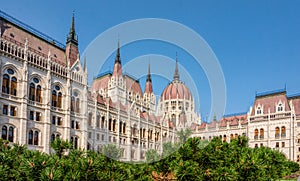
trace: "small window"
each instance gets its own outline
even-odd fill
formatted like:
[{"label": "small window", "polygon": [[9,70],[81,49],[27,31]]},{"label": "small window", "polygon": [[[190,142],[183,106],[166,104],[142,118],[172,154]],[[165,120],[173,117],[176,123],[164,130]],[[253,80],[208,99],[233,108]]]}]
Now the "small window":
[{"label": "small window", "polygon": [[8,69],[7,72],[12,75],[13,73],[14,75],[14,71],[12,69]]},{"label": "small window", "polygon": [[257,116],[258,115],[262,114],[261,107],[258,107],[256,111]]},{"label": "small window", "polygon": [[285,142],[282,142],[282,146],[280,147],[285,147]]},{"label": "small window", "polygon": [[57,55],[55,54],[54,53],[54,57],[57,58]]},{"label": "small window", "polygon": [[61,88],[57,85],[56,84],[55,88],[58,92],[60,89]]},{"label": "small window", "polygon": [[279,142],[276,142],[276,148],[279,148]]},{"label": "small window", "polygon": [[255,144],[255,148],[258,148],[258,144]]},{"label": "small window", "polygon": [[33,78],[33,80],[35,83],[39,83],[39,79],[37,78]]},{"label": "small window", "polygon": [[43,49],[39,46],[38,45],[38,50],[41,51]]},{"label": "small window", "polygon": [[10,33],[10,35],[13,39],[15,36],[13,33]]}]

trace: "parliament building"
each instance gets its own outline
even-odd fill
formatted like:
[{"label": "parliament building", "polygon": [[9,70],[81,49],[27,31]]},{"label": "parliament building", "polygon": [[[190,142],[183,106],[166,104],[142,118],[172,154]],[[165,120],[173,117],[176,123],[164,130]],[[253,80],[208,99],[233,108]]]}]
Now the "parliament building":
[{"label": "parliament building", "polygon": [[267,146],[281,151],[288,159],[300,162],[300,95],[288,96],[285,89],[256,95],[254,104],[246,113],[224,116],[219,120],[215,119],[208,123],[201,122],[200,116],[196,113],[193,97],[189,89],[180,78],[180,71],[178,67],[178,59],[174,65],[174,76],[172,81],[165,87],[158,101],[153,92],[150,64],[144,89],[143,91],[139,81],[126,73],[122,72],[121,49],[119,43],[116,53],[112,71],[100,74],[88,86],[88,60],[81,61],[78,48],[78,38],[75,31],[75,22],[73,16],[66,43],[62,44],[55,40],[1,11],[0,12],[0,84],[2,88],[0,96],[0,120],[1,138],[13,143],[27,145],[28,149],[41,151],[47,153],[53,153],[49,143],[57,138],[72,141],[74,148],[100,151],[102,146],[108,144],[116,144],[121,150],[121,161],[137,161],[145,159],[145,151],[155,149],[160,153],[164,142],[174,142],[178,140],[177,131],[189,127],[193,132],[192,136],[207,140],[217,136],[228,142],[240,135],[248,136],[250,147]]}]

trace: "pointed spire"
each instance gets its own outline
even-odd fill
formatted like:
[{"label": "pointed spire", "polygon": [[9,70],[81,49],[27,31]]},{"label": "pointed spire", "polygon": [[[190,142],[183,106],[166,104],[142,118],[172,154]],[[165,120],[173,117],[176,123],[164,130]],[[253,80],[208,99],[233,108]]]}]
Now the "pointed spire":
[{"label": "pointed spire", "polygon": [[148,65],[148,72],[146,82],[152,82],[151,78],[150,69],[150,62]]},{"label": "pointed spire", "polygon": [[115,76],[121,76],[122,74],[122,68],[120,56],[120,43],[118,39],[118,47],[116,55],[114,67],[113,74]]},{"label": "pointed spire", "polygon": [[75,25],[74,10],[73,12],[72,21],[68,37],[67,38],[67,44],[70,43],[70,42],[75,44],[78,45],[77,35],[76,34],[75,29]]},{"label": "pointed spire", "polygon": [[86,66],[86,56],[84,56],[84,70],[85,72],[87,67]]},{"label": "pointed spire", "polygon": [[118,47],[115,60],[115,65],[117,63],[121,64],[120,53],[120,42],[118,39]]},{"label": "pointed spire", "polygon": [[150,62],[148,65],[148,72],[146,82],[145,89],[145,93],[151,94],[153,92],[152,83],[150,69]]},{"label": "pointed spire", "polygon": [[174,75],[174,80],[179,80],[180,75],[179,77],[178,65],[178,62],[177,51],[176,54],[176,65]]}]

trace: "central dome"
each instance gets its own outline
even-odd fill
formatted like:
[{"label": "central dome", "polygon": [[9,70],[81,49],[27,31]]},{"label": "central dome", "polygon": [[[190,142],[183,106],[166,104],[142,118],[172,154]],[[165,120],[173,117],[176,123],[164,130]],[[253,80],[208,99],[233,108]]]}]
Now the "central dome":
[{"label": "central dome", "polygon": [[162,98],[162,100],[177,99],[184,99],[188,100],[191,99],[191,95],[190,91],[187,87],[183,82],[174,80],[165,88],[161,96]]},{"label": "central dome", "polygon": [[164,89],[161,96],[162,100],[179,99],[184,99],[188,100],[192,99],[192,97],[190,91],[184,83],[180,81],[179,76],[178,65],[178,61],[176,57],[176,66],[175,70],[174,77],[173,81]]}]

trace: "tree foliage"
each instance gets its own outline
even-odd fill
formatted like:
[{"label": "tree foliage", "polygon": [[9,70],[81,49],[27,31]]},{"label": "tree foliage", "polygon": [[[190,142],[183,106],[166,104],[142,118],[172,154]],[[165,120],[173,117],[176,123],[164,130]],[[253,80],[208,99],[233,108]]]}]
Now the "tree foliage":
[{"label": "tree foliage", "polygon": [[[194,138],[187,139],[185,143],[180,145],[178,144],[165,143],[163,146],[163,152],[159,153],[155,150],[149,150],[146,154],[147,162],[138,164],[120,162],[115,160],[120,158],[120,149],[113,145],[107,145],[102,148],[103,154],[96,153],[96,152],[73,149],[71,144],[67,141],[59,140],[54,141],[51,145],[55,153],[49,155],[36,151],[30,151],[24,146],[14,144],[13,146],[6,141],[0,139],[0,180],[276,180],[299,170],[299,166],[297,163],[287,160],[283,154],[278,151],[266,147],[256,148],[249,148],[247,138],[243,137],[239,137],[228,143],[224,142],[219,138],[215,138],[210,142]],[[109,158],[103,155],[108,155]]]}]

